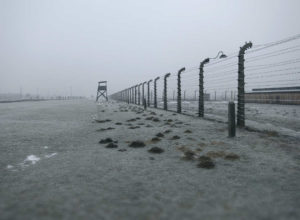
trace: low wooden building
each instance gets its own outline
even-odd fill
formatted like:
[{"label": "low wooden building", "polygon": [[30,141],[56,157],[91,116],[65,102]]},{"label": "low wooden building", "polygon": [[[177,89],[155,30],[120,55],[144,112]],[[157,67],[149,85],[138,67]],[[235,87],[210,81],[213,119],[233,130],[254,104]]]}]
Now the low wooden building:
[{"label": "low wooden building", "polygon": [[300,87],[278,87],[276,88],[260,88],[254,89],[250,92],[245,93],[245,102],[248,103],[258,103],[273,104],[300,105]]}]

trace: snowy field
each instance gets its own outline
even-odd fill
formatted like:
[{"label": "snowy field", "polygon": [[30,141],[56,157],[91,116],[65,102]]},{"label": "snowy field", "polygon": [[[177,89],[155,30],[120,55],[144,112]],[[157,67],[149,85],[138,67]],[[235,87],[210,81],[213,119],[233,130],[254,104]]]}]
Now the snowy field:
[{"label": "snowy field", "polygon": [[[0,104],[0,173],[0,219],[161,219],[299,219],[300,189],[300,153],[299,148],[300,136],[290,136],[270,131],[258,132],[237,129],[237,138],[227,138],[227,124],[150,108],[146,112],[137,106],[113,102],[97,104],[87,100],[60,101],[26,102]],[[248,115],[255,118],[263,118],[267,123],[271,123],[299,131],[299,123],[296,119],[299,115],[299,108],[295,106],[284,106],[262,105],[258,113],[247,104]],[[207,103],[207,113],[226,117],[227,113],[220,103],[212,103],[214,108]],[[141,141],[144,145],[138,146],[134,141]],[[277,111],[287,118],[282,118]],[[294,128],[288,125],[295,123]]]}]

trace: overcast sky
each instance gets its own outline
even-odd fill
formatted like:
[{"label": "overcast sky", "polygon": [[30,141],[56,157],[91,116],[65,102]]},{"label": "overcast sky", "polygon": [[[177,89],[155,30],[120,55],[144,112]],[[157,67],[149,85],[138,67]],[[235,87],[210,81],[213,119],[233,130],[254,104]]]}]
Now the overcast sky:
[{"label": "overcast sky", "polygon": [[169,72],[174,72],[183,66],[197,66],[203,58],[216,55],[219,50],[230,53],[236,51],[247,41],[251,40],[254,45],[278,40],[300,33],[300,0],[161,0],[80,0],[0,0],[0,93],[11,92],[18,93],[21,86],[24,93],[34,93],[38,90],[41,95],[54,94],[69,95],[71,86],[74,95],[95,95],[98,81],[107,79],[110,93]]}]

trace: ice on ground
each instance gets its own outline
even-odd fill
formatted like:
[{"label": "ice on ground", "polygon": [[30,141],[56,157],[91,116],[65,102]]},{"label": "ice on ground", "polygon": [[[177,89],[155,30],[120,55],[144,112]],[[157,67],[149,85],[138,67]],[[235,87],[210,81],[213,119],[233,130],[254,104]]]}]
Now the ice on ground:
[{"label": "ice on ground", "polygon": [[57,153],[55,151],[54,153],[45,155],[45,158],[50,158],[56,155]]},{"label": "ice on ground", "polygon": [[44,149],[48,149],[48,146],[44,146]]},{"label": "ice on ground", "polygon": [[15,166],[10,165],[7,165],[7,169],[11,169]]},{"label": "ice on ground", "polygon": [[24,164],[28,163],[28,162],[32,164],[34,164],[40,160],[40,158],[34,155],[31,155],[27,156],[28,157],[24,160]]},{"label": "ice on ground", "polygon": [[[37,155],[30,155],[28,156],[27,156],[25,160],[22,162],[17,165],[19,165],[23,168],[27,167],[27,166],[36,164],[37,162],[41,160],[41,158],[36,156]],[[56,155],[57,154],[55,151],[54,153],[48,154],[47,154],[43,157],[47,158],[50,158]],[[14,171],[18,171],[13,169],[15,167],[12,165],[7,165],[7,167],[6,168],[11,170]],[[47,147],[49,146],[44,146],[45,149],[49,148]]]}]

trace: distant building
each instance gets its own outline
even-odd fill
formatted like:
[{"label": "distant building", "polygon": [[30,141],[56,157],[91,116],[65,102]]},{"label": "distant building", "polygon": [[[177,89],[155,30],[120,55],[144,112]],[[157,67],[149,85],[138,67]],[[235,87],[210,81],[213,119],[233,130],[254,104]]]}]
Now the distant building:
[{"label": "distant building", "polygon": [[266,88],[260,88],[254,89],[250,92],[245,93],[245,102],[248,103],[255,103],[276,104],[283,104],[296,105],[300,105],[300,86],[298,87],[286,87]]}]

